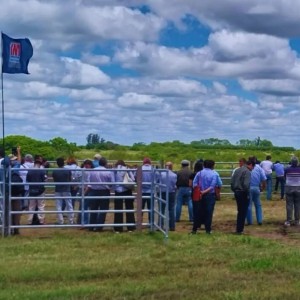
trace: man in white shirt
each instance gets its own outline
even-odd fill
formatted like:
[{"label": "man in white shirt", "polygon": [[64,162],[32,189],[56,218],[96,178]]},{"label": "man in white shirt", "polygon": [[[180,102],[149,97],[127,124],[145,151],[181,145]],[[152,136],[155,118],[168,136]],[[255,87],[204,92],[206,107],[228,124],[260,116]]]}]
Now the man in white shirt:
[{"label": "man in white shirt", "polygon": [[[32,169],[34,166],[33,160],[33,156],[30,154],[26,154],[24,158],[24,163],[20,165],[20,169],[19,174],[23,181],[23,183],[27,183],[26,182],[26,177],[29,169]],[[24,187],[25,192],[24,197],[26,198],[22,199],[22,209],[26,209],[27,208],[29,204],[29,200],[27,198],[29,194],[29,185],[27,184],[25,184]]]},{"label": "man in white shirt", "polygon": [[271,200],[272,194],[272,176],[273,164],[271,160],[271,156],[269,155],[267,155],[265,160],[260,163],[261,168],[263,169],[265,173],[267,178],[266,185],[266,196],[267,200]]}]

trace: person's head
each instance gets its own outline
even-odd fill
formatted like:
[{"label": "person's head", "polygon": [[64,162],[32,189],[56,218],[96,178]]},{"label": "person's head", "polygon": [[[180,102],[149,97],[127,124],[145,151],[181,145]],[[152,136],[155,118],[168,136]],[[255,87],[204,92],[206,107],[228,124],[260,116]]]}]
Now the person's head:
[{"label": "person's head", "polygon": [[102,156],[99,160],[99,166],[106,167],[108,162],[107,163],[107,159],[103,157]]},{"label": "person's head", "polygon": [[187,160],[182,160],[181,163],[182,168],[188,167],[190,164],[191,163]]},{"label": "person's head", "polygon": [[98,153],[94,155],[94,159],[96,160],[100,160],[101,156],[102,158],[101,154]]},{"label": "person's head", "polygon": [[239,161],[239,166],[241,167],[245,165],[246,163],[246,159],[244,158],[240,158]]},{"label": "person's head", "polygon": [[93,162],[91,160],[87,159],[83,162],[83,168],[89,169],[93,168]]},{"label": "person's head", "polygon": [[60,157],[58,158],[57,158],[56,162],[58,166],[59,167],[63,167],[64,165],[64,158]]},{"label": "person's head", "polygon": [[204,168],[213,169],[215,165],[215,162],[211,159],[207,159],[203,162],[203,166]]},{"label": "person's head", "polygon": [[169,161],[165,163],[165,168],[171,170],[173,169],[173,163],[170,161]]},{"label": "person's head", "polygon": [[203,168],[203,160],[201,159],[197,161],[196,162],[194,166],[194,172],[196,173],[202,170]]},{"label": "person's head", "polygon": [[204,167],[206,168],[213,169],[215,164],[214,160],[205,160],[204,163]]},{"label": "person's head", "polygon": [[294,167],[298,166],[298,162],[299,162],[298,158],[295,156],[293,156],[291,160],[291,166]]},{"label": "person's head", "polygon": [[115,163],[115,167],[122,166],[126,166],[124,161],[123,160],[119,160]]},{"label": "person's head", "polygon": [[33,162],[33,156],[30,154],[26,154],[24,158],[25,162]]},{"label": "person's head", "polygon": [[249,160],[246,162],[246,166],[250,171],[253,170],[254,166],[255,168],[255,162],[253,160]]},{"label": "person's head", "polygon": [[73,165],[73,164],[77,165],[77,162],[75,158],[73,157],[69,157],[67,160],[67,165]]},{"label": "person's head", "polygon": [[248,160],[253,161],[256,165],[258,162],[258,161],[256,157],[257,156],[249,156]]},{"label": "person's head", "polygon": [[266,160],[271,160],[271,155],[267,155],[266,158]]},{"label": "person's head", "polygon": [[279,164],[281,162],[278,160],[274,162],[276,163],[274,164]]},{"label": "person's head", "polygon": [[145,157],[143,160],[143,165],[147,165],[145,164],[151,165],[151,159],[149,157]]},{"label": "person's head", "polygon": [[34,161],[34,167],[36,168],[40,168],[42,164],[42,162],[38,159]]},{"label": "person's head", "polygon": [[43,159],[42,155],[35,155],[34,157],[34,161],[35,161],[39,160],[43,165]]}]

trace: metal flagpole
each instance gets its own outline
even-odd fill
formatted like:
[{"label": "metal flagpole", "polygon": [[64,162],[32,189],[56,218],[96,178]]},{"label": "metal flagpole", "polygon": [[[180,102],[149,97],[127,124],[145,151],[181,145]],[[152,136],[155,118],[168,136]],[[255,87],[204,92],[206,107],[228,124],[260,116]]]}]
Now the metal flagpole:
[{"label": "metal flagpole", "polygon": [[5,151],[5,127],[4,110],[4,96],[3,79],[3,47],[2,34],[2,30],[1,33],[1,84],[2,106],[2,143],[3,151]]}]

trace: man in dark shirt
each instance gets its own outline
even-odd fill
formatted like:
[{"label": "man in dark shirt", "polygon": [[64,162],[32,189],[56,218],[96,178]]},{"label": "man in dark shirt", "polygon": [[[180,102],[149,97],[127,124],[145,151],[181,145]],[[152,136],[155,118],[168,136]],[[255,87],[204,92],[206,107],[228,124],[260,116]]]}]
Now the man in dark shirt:
[{"label": "man in dark shirt", "polygon": [[245,221],[250,200],[249,196],[251,176],[251,171],[255,165],[255,161],[247,161],[245,165],[243,165],[237,169],[235,171],[232,176],[231,181],[231,188],[234,193],[237,205],[237,211],[238,211],[237,215],[236,234],[243,234]]},{"label": "man in dark shirt", "polygon": [[56,161],[59,168],[59,170],[54,170],[52,174],[53,180],[55,182],[60,184],[55,185],[56,208],[58,212],[57,217],[58,217],[58,221],[59,225],[64,223],[62,211],[62,204],[63,200],[65,200],[68,213],[69,224],[73,224],[73,218],[74,218],[72,202],[71,198],[70,185],[68,182],[71,182],[72,176],[71,171],[67,169],[64,168],[64,159],[59,157]]},{"label": "man in dark shirt", "polygon": [[179,222],[181,217],[182,205],[186,203],[188,205],[189,219],[190,222],[193,222],[193,211],[192,200],[191,195],[192,189],[189,184],[189,179],[193,172],[190,170],[189,165],[190,164],[188,160],[183,160],[181,163],[182,168],[181,170],[177,172],[177,180],[176,184],[177,188],[177,194],[176,215],[176,222]]}]

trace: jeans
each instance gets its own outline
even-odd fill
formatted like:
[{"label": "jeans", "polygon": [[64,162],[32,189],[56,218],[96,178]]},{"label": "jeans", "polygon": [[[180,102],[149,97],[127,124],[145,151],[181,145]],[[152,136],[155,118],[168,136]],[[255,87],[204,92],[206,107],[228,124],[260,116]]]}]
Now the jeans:
[{"label": "jeans", "polygon": [[193,208],[191,195],[192,189],[189,187],[179,187],[178,189],[177,196],[176,215],[176,222],[179,222],[180,220],[182,208],[182,205],[186,203],[188,205],[189,221],[192,222],[193,220]]},{"label": "jeans", "polygon": [[242,233],[244,230],[245,221],[247,213],[247,210],[249,206],[249,196],[247,192],[245,191],[235,191],[235,193],[234,193],[237,205],[237,217],[236,232],[238,233]]},{"label": "jeans", "polygon": [[[174,231],[175,229],[175,192],[170,192],[172,193],[169,193],[168,214],[169,212],[169,230]],[[165,212],[165,206],[166,206],[163,202],[162,204],[162,210],[161,212],[164,216]],[[162,199],[166,200],[166,192],[162,192]],[[163,226],[163,221],[162,224]]]},{"label": "jeans", "polygon": [[271,200],[272,196],[272,174],[266,174],[267,179],[266,184],[266,198],[267,200]]},{"label": "jeans", "polygon": [[[77,224],[85,224],[83,225],[89,224],[89,213],[85,212],[83,214],[83,223],[82,220],[82,212],[80,212],[78,214],[77,220]],[[89,210],[89,203],[87,199],[83,199],[84,203],[83,205],[84,211]],[[79,201],[79,210],[81,211],[82,209],[82,203],[81,199],[79,199],[80,203]]]},{"label": "jeans", "polygon": [[280,184],[281,199],[285,198],[284,197],[285,189],[285,180],[284,176],[279,176],[281,177],[276,177],[275,190],[277,192],[279,184]]},{"label": "jeans", "polygon": [[286,205],[287,221],[291,222],[293,219],[293,211],[294,213],[294,219],[297,224],[299,223],[300,211],[300,187],[294,186],[296,187],[289,186],[287,187],[286,188]]},{"label": "jeans", "polygon": [[247,217],[247,222],[250,226],[252,223],[252,203],[254,203],[256,214],[256,219],[258,224],[262,224],[262,219],[263,219],[261,202],[260,197],[260,188],[255,186],[256,187],[252,186],[254,187],[250,187],[250,200],[248,208]]},{"label": "jeans", "polygon": [[203,210],[203,215],[204,219],[203,219],[205,227],[206,233],[210,233],[211,232],[211,228],[213,216],[214,208],[216,200],[216,198],[215,193],[208,193],[203,195],[202,194],[202,198],[200,201],[200,209]]},{"label": "jeans", "polygon": [[[72,224],[73,224],[74,215],[73,212],[73,208],[72,203],[71,196],[70,192],[55,192],[56,203],[56,207],[57,211],[62,211],[62,205],[64,200],[66,204],[66,208],[68,212],[69,223]],[[59,224],[63,224],[63,215],[62,213],[58,213],[57,215]],[[59,197],[70,197],[62,199]]]}]

